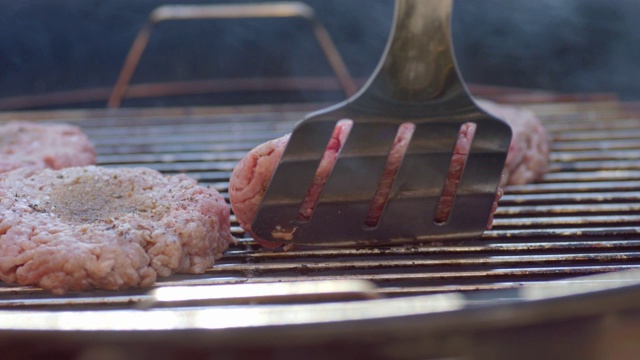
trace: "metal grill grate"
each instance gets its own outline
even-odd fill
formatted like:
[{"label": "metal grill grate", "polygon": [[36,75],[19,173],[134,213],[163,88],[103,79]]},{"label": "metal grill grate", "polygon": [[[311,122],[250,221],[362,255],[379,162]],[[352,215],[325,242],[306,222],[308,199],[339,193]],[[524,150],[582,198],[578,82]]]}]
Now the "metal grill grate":
[{"label": "metal grill grate", "polygon": [[[196,285],[287,282],[310,280],[365,280],[373,282],[375,287],[352,291],[348,298],[400,296],[446,292],[517,288],[523,285],[561,279],[571,283],[571,277],[640,267],[640,143],[640,117],[628,107],[614,100],[586,101],[552,103],[546,96],[541,103],[526,104],[541,117],[553,138],[551,171],[541,183],[507,188],[495,218],[493,229],[476,241],[434,243],[423,245],[376,248],[303,250],[284,252],[264,251],[244,234],[232,217],[232,229],[240,244],[229,249],[213,268],[203,275],[177,275],[159,281],[157,285]],[[288,132],[306,110],[247,108],[243,110],[230,108],[148,113],[131,111],[95,113],[83,119],[57,119],[80,124],[96,146],[101,166],[146,166],[168,174],[183,172],[226,194],[230,173],[237,162],[253,146]],[[115,294],[100,292],[54,297],[38,289],[1,284],[0,289],[0,308],[57,308],[61,307],[126,308],[149,299],[148,290],[133,290]],[[323,301],[324,296],[310,294],[303,302]]]}]

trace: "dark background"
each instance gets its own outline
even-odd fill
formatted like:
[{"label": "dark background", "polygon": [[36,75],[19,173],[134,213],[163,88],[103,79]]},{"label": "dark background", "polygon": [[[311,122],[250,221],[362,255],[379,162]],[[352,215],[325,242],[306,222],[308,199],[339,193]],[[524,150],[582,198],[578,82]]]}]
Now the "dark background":
[{"label": "dark background", "polygon": [[[632,0],[459,0],[455,4],[453,25],[455,47],[463,75],[468,82],[545,89],[566,92],[615,92],[625,99],[639,98],[640,48],[639,36],[640,2]],[[94,0],[0,0],[0,98],[88,88],[113,86],[131,43],[152,9],[162,4],[250,3],[259,1]],[[331,71],[305,22],[297,19],[256,19],[252,20],[206,20],[161,23],[157,28],[131,83],[244,77],[287,76],[332,76]],[[353,76],[365,79],[372,72],[383,50],[391,20],[393,0],[306,0],[316,11],[318,19],[327,27]],[[126,101],[124,106],[223,104],[227,103],[339,99],[342,94],[306,92],[302,90],[277,98],[270,94],[216,94],[205,96]],[[72,106],[105,106],[101,102],[78,104]]]}]

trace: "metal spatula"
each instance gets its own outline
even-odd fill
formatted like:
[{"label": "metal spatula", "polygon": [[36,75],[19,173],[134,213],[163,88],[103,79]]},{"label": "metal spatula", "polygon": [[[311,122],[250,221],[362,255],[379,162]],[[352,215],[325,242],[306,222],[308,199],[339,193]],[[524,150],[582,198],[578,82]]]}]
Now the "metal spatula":
[{"label": "metal spatula", "polygon": [[[511,130],[507,124],[482,111],[469,95],[457,69],[451,45],[450,20],[453,0],[397,0],[393,26],[386,50],[374,74],[359,93],[344,102],[308,115],[296,126],[268,187],[252,224],[253,234],[269,241],[310,245],[364,245],[480,237],[487,225],[511,138]],[[310,218],[299,220],[299,211],[336,124],[340,119],[351,119],[352,127]],[[373,226],[367,219],[392,147],[401,124],[410,124],[415,129],[378,218]],[[476,130],[459,179],[456,184],[445,218],[437,219],[437,212],[448,177],[460,130],[466,124],[472,124]]]}]

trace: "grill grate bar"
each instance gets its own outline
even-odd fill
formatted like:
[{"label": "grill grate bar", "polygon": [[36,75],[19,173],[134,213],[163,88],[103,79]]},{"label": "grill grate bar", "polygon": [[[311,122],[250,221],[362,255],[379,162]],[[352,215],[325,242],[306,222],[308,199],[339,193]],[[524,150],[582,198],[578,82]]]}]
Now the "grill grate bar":
[{"label": "grill grate bar", "polygon": [[236,151],[234,152],[202,152],[198,153],[190,152],[183,152],[175,154],[164,153],[156,154],[151,153],[130,155],[101,155],[99,160],[101,164],[132,164],[140,166],[144,164],[155,163],[175,163],[179,162],[183,163],[200,162],[212,162],[227,161],[231,160],[236,162],[246,154],[246,151]]},{"label": "grill grate bar", "polygon": [[607,215],[603,216],[599,215],[583,215],[579,216],[566,216],[544,217],[496,219],[494,222],[494,229],[499,230],[503,227],[516,228],[534,228],[547,227],[568,226],[591,225],[609,225],[628,226],[632,224],[640,225],[640,215],[619,215],[613,216]]},{"label": "grill grate bar", "polygon": [[562,193],[585,192],[590,192],[595,190],[606,191],[637,191],[640,187],[640,181],[636,179],[629,181],[610,181],[588,182],[576,182],[554,183],[547,183],[533,184],[518,186],[511,186],[504,190],[511,194],[515,194],[526,193],[530,194],[539,193],[553,193],[557,192]]},{"label": "grill grate bar", "polygon": [[595,150],[604,151],[626,149],[638,149],[637,139],[624,139],[622,140],[607,140],[591,141],[569,142],[557,142],[552,145],[552,150],[557,151],[582,151]]},{"label": "grill grate bar", "polygon": [[595,192],[573,193],[549,193],[529,194],[525,193],[507,194],[501,199],[501,205],[508,206],[512,204],[561,204],[574,203],[578,204],[589,203],[614,202],[626,203],[640,200],[640,194],[633,192],[614,191],[610,192]]},{"label": "grill grate bar", "polygon": [[561,141],[584,141],[609,140],[636,139],[640,137],[640,129],[616,129],[614,130],[582,131],[569,131],[562,133],[554,133],[553,136],[554,140]]},{"label": "grill grate bar", "polygon": [[[262,263],[259,270],[261,274],[292,271],[307,274],[313,274],[326,271],[343,270],[348,271],[355,267],[359,273],[374,269],[392,269],[397,272],[401,270],[428,271],[444,267],[453,267],[451,273],[455,273],[464,266],[485,267],[516,265],[524,264],[530,266],[552,265],[560,263],[619,262],[638,262],[640,258],[640,252],[622,252],[616,251],[612,253],[583,253],[559,255],[555,254],[549,255],[535,255],[530,254],[526,256],[514,255],[500,255],[457,258],[449,256],[435,259],[427,258],[415,258],[408,260],[400,259],[386,260],[382,258],[377,258],[366,260],[350,260],[348,264],[332,261],[326,262],[310,261],[302,263],[285,262],[279,263]],[[217,274],[234,274],[247,275],[244,273],[256,273],[255,264],[221,264],[211,272]]]},{"label": "grill grate bar", "polygon": [[[396,295],[404,294],[400,288],[406,288],[410,292],[413,287],[445,287],[450,291],[475,290],[477,286],[491,287],[510,279],[517,278],[522,284],[561,279],[594,274],[634,269],[640,269],[640,264],[618,264],[616,265],[578,265],[520,268],[494,268],[486,270],[470,270],[450,272],[441,271],[406,273],[395,272],[389,273],[322,275],[298,274],[286,276],[279,274],[275,276],[226,277],[220,278],[208,276],[193,276],[188,279],[170,280],[160,281],[153,287],[168,286],[187,286],[276,283],[286,282],[315,281],[341,281],[348,280],[371,281],[381,287],[377,292],[384,293],[386,287],[391,287]],[[60,305],[60,298],[53,297],[49,298],[40,290],[24,287],[13,287],[9,288],[0,288],[0,294],[7,293],[14,295],[24,295],[41,294],[46,296],[32,303],[30,299],[16,300],[7,300],[8,303],[25,306],[33,305],[42,306]],[[109,300],[104,301],[100,300],[94,303],[90,300],[85,300],[85,305],[104,306],[111,307],[121,305],[128,305],[146,299],[142,293],[131,297],[129,302],[121,297],[106,296]],[[88,294],[83,294],[85,298],[89,299],[94,295]]]},{"label": "grill grate bar", "polygon": [[632,203],[630,204],[593,204],[589,206],[570,204],[527,206],[507,206],[499,208],[495,214],[500,215],[518,216],[529,215],[570,214],[612,213],[614,214],[629,213],[640,213],[640,203]]},{"label": "grill grate bar", "polygon": [[[239,260],[248,260],[247,264],[253,264],[263,261],[288,261],[295,260],[303,263],[309,259],[330,259],[379,258],[398,256],[406,257],[410,263],[413,257],[421,258],[428,256],[466,254],[493,254],[523,252],[543,253],[547,252],[556,253],[591,250],[597,251],[606,250],[623,251],[640,248],[640,237],[639,240],[621,240],[601,241],[596,239],[579,241],[554,241],[542,242],[526,241],[520,242],[501,239],[489,241],[482,239],[481,244],[471,245],[469,243],[455,244],[448,246],[440,245],[417,247],[369,248],[355,249],[329,249],[282,252],[258,252],[251,250],[235,250],[227,252],[223,262],[229,261],[235,264]],[[595,249],[594,244],[598,245]]]},{"label": "grill grate bar", "polygon": [[547,182],[568,182],[572,181],[577,182],[591,182],[598,181],[621,180],[625,181],[635,180],[640,178],[640,170],[603,170],[599,171],[587,171],[579,173],[571,173],[567,172],[559,173],[551,173],[546,175],[545,180]]},{"label": "grill grate bar", "polygon": [[249,140],[258,143],[263,142],[282,135],[285,132],[258,132],[254,133],[250,132],[245,133],[241,132],[213,133],[201,133],[194,134],[183,134],[163,135],[139,137],[121,137],[97,138],[93,141],[96,146],[115,145],[133,145],[142,143],[151,145],[164,144],[204,143],[213,143],[217,142],[222,143],[226,142],[230,143],[238,141],[245,141]]},{"label": "grill grate bar", "polygon": [[[192,142],[180,144],[153,144],[131,145],[119,145],[96,146],[96,150],[100,155],[102,159],[107,159],[112,158],[117,159],[117,156],[125,155],[129,157],[135,156],[139,154],[144,156],[149,155],[169,154],[174,155],[181,153],[203,153],[207,154],[213,152],[218,152],[222,153],[231,152],[244,151],[245,153],[255,145],[255,141],[237,141],[239,142],[223,143],[216,142],[198,143]],[[117,163],[117,160],[112,161]]]},{"label": "grill grate bar", "polygon": [[572,119],[568,122],[556,121],[547,123],[545,127],[548,131],[554,134],[558,134],[559,140],[563,139],[563,134],[567,132],[582,131],[595,131],[616,129],[617,130],[626,129],[637,130],[637,119],[631,118],[621,118],[615,117],[606,119],[607,121],[601,121],[605,120],[604,116],[598,118],[600,121],[594,122],[587,119]]},{"label": "grill grate bar", "polygon": [[599,161],[579,161],[564,163],[552,163],[549,167],[550,172],[569,171],[576,171],[576,175],[581,171],[614,170],[633,170],[640,169],[640,165],[636,159],[628,159],[627,160]]},{"label": "grill grate bar", "polygon": [[552,161],[561,162],[586,161],[608,160],[631,159],[637,159],[640,155],[640,150],[633,149],[631,150],[618,150],[602,152],[604,151],[567,151],[559,153],[553,153],[551,156]]},{"label": "grill grate bar", "polygon": [[594,237],[615,239],[626,238],[640,234],[640,227],[635,226],[601,227],[596,227],[587,226],[583,227],[548,229],[521,229],[499,230],[486,231],[482,238],[503,238],[507,239],[520,238],[536,239],[557,238],[592,238]]}]

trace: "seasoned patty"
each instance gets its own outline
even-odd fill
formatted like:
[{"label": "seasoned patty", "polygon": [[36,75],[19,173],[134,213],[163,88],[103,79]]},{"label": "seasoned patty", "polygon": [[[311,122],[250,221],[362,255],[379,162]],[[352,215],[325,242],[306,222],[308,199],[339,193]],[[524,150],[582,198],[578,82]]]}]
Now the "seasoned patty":
[{"label": "seasoned patty", "polygon": [[[505,185],[522,184],[540,179],[546,171],[549,154],[549,139],[540,121],[532,112],[515,107],[500,105],[487,101],[481,101],[480,105],[487,111],[504,120],[512,127],[513,135],[506,161],[501,183],[497,190],[492,213],[496,210]],[[285,147],[290,135],[286,135],[280,138],[263,143],[250,151],[235,168],[230,179],[229,196],[232,207],[241,227],[261,245],[272,248],[283,245],[256,237],[251,231],[251,223]],[[461,127],[448,175],[436,212],[434,220],[440,222],[446,221],[454,200],[457,186],[468,154],[476,125],[468,123]],[[375,223],[380,216],[389,193],[390,185],[402,160],[402,156],[413,131],[406,125],[401,126],[393,146],[378,189],[372,201],[372,206],[364,224]],[[303,204],[299,218],[307,219],[319,197],[323,185],[326,181],[338,155],[339,150],[348,133],[348,126],[340,122],[334,132]],[[493,218],[491,214],[486,228],[491,228]]]},{"label": "seasoned patty", "polygon": [[147,287],[154,283],[158,276],[165,277],[175,273],[204,273],[235,239],[230,235],[229,207],[217,191],[200,186],[195,180],[184,175],[166,176],[148,168],[112,169],[89,166],[52,170],[20,169],[0,174],[0,280],[23,285],[36,285],[56,293],[95,288],[114,290],[135,287]]},{"label": "seasoned patty", "polygon": [[96,155],[93,146],[85,134],[76,126],[65,124],[39,124],[17,121],[12,121],[0,127],[0,173],[23,167],[60,169],[66,167],[92,165],[96,163]]}]

